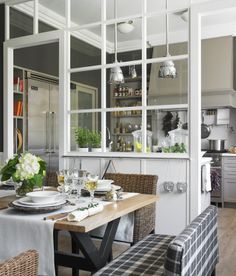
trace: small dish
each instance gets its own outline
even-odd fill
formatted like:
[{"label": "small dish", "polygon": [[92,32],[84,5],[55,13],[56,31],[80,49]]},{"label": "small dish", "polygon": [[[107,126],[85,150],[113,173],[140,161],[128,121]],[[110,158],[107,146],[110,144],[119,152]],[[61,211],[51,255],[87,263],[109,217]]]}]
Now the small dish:
[{"label": "small dish", "polygon": [[60,193],[56,191],[36,191],[28,193],[25,195],[30,198],[32,202],[37,203],[51,203],[57,200]]},{"label": "small dish", "polygon": [[97,183],[97,187],[96,191],[107,191],[111,190],[111,184],[115,181],[106,179],[100,179],[102,180],[98,180]]}]

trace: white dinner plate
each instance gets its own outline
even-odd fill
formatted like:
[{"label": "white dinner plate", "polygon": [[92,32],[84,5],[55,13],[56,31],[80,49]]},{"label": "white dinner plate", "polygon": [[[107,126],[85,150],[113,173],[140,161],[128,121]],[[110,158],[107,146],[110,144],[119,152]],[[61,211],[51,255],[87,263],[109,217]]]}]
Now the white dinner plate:
[{"label": "white dinner plate", "polygon": [[103,193],[111,191],[112,189],[116,191],[122,188],[121,187],[121,186],[116,185],[112,184],[111,187],[112,188],[104,189],[106,188],[100,189],[98,189],[94,192],[97,193]]},{"label": "white dinner plate", "polygon": [[37,203],[33,202],[30,198],[26,197],[24,197],[19,199],[15,201],[14,200],[14,204],[19,204],[17,205],[28,207],[43,207],[56,206],[62,204],[66,202],[66,200],[62,198],[58,198],[58,200],[55,200],[49,203]]}]

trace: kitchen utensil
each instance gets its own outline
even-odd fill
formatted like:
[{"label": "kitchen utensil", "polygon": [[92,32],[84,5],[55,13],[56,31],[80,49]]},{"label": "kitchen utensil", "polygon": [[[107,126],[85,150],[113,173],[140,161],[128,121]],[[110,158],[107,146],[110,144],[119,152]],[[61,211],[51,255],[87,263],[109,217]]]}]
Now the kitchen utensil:
[{"label": "kitchen utensil", "polygon": [[202,112],[202,117],[201,132],[201,139],[205,139],[208,138],[211,132],[211,130],[209,126],[205,124],[204,123],[204,116]]},{"label": "kitchen utensil", "polygon": [[224,151],[225,149],[225,140],[223,139],[208,139],[209,143],[209,148],[210,150],[219,151]]}]

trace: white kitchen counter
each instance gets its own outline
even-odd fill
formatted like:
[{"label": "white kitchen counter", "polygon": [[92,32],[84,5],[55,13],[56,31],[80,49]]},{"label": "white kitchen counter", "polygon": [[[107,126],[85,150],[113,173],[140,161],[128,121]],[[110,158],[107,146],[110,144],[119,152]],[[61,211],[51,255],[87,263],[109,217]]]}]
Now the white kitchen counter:
[{"label": "white kitchen counter", "polygon": [[222,157],[236,157],[236,154],[230,153],[222,153]]}]

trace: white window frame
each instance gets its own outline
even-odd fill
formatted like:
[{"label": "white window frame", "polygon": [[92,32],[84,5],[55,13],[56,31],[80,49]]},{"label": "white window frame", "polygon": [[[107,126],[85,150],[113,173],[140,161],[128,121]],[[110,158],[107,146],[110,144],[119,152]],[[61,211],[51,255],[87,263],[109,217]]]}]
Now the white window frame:
[{"label": "white window frame", "polygon": [[[97,112],[101,112],[102,151],[102,154],[98,153],[86,153],[70,152],[70,144],[66,145],[68,150],[66,156],[77,156],[75,155],[83,156],[99,155],[112,156],[124,156],[131,155],[141,157],[141,155],[147,157],[155,157],[161,154],[153,153],[146,153],[146,128],[147,123],[146,119],[148,110],[186,109],[188,113],[188,104],[164,105],[154,105],[148,106],[147,103],[147,69],[146,71],[147,64],[156,63],[160,63],[170,58],[164,57],[147,59],[146,53],[147,35],[147,19],[150,17],[159,16],[167,13],[172,14],[176,12],[182,11],[190,7],[183,7],[179,9],[170,9],[166,10],[164,9],[160,11],[147,13],[147,0],[142,0],[142,13],[126,17],[119,17],[115,19],[106,20],[106,2],[110,0],[101,0],[101,21],[75,27],[76,26],[71,27],[70,14],[70,0],[68,0],[67,3],[66,15],[67,27],[67,34],[69,38],[73,32],[96,26],[101,26],[101,33],[102,39],[101,46],[102,50],[101,59],[101,64],[92,66],[72,68],[70,66],[67,68],[68,72],[67,76],[68,76],[67,82],[70,83],[70,74],[95,70],[101,70],[101,108],[86,110],[87,109],[74,111],[73,112],[68,109],[68,116],[67,120],[68,124],[68,133],[70,133],[70,115],[76,113]],[[106,91],[107,87],[106,78],[106,70],[118,65],[114,63],[106,64],[106,26],[112,24],[137,18],[142,19],[142,59],[133,61],[119,62],[119,66],[142,65],[142,89],[143,93],[142,98],[142,106],[138,106],[131,109],[142,110],[142,124],[143,128],[142,135],[142,153],[108,152],[106,152],[106,113],[124,110],[128,110],[130,108],[108,108],[106,105]],[[184,55],[171,56],[172,61],[183,60],[187,60],[189,65],[189,53]],[[188,158],[188,154],[168,154],[167,157]],[[67,102],[70,103],[69,94],[67,92]],[[70,52],[67,53],[68,60],[70,60]],[[69,44],[67,49],[70,49]],[[69,143],[72,140],[68,139]],[[188,99],[189,97],[189,90],[188,92]]]},{"label": "white window frame", "polygon": [[[65,108],[66,96],[64,92],[67,88],[66,77],[66,57],[65,53],[66,47],[65,32],[61,30],[57,31],[54,31],[16,38],[4,41],[4,159],[7,159],[13,156],[14,152],[13,151],[13,107],[13,82],[14,50],[22,48],[29,47],[57,42],[59,43],[59,111],[59,119],[60,123],[59,134],[59,157],[63,156],[66,152],[64,145],[67,138],[65,128],[67,124],[66,119],[67,110]],[[63,167],[63,159],[59,159],[60,167]]]},{"label": "white window frame", "polygon": [[197,215],[201,213],[201,159],[200,155],[201,147],[201,81],[201,23],[202,17],[234,9],[236,10],[236,2],[233,0],[226,0],[222,1],[215,1],[213,5],[212,2],[208,2],[191,6],[190,15],[191,20],[190,31],[190,79],[190,96],[189,100],[190,126],[189,135],[190,149],[190,166],[189,170],[190,182],[190,221],[196,217]]}]

